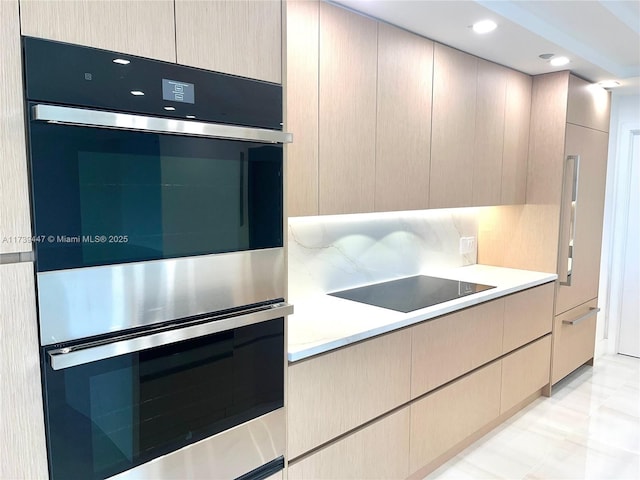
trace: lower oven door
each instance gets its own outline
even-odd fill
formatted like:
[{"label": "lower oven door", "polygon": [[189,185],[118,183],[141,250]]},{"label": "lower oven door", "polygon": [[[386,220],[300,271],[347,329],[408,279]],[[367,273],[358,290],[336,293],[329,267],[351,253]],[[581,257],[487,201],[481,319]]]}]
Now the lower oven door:
[{"label": "lower oven door", "polygon": [[240,314],[157,328],[142,334],[131,334],[114,339],[43,349],[43,372],[45,386],[47,435],[50,475],[54,479],[155,478],[236,478],[253,471],[249,478],[264,478],[282,467],[285,443],[284,390],[285,349],[284,344],[284,318],[293,308],[285,304],[276,304]]}]

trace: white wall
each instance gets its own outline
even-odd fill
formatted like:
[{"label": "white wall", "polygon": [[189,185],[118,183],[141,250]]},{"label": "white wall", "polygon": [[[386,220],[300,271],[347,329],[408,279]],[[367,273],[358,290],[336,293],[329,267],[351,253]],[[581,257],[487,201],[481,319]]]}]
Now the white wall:
[{"label": "white wall", "polygon": [[[640,94],[632,95],[618,95],[614,92],[612,99],[611,120],[609,142],[609,151],[605,205],[599,298],[600,313],[598,317],[596,355],[617,352],[619,323],[621,307],[621,296],[624,288],[623,279],[626,273],[629,278],[630,269],[634,269],[632,277],[638,278],[639,265],[635,262],[629,262],[625,252],[628,243],[626,234],[629,224],[640,221],[629,207],[629,199],[631,198],[630,185],[637,190],[639,182],[630,182],[630,174],[639,172],[637,165],[633,166],[630,155],[632,132],[640,129]],[[638,248],[638,239],[630,244]],[[637,301],[638,291],[632,300]],[[640,322],[637,317],[635,321]]]}]

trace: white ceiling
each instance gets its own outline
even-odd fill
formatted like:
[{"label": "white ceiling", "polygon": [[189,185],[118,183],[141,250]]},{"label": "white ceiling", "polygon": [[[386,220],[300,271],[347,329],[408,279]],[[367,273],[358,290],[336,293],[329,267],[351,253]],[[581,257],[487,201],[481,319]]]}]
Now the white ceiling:
[{"label": "white ceiling", "polygon": [[[567,69],[590,81],[617,80],[622,86],[612,91],[618,94],[640,94],[640,0],[633,0],[333,0],[333,2],[401,27],[426,37],[470,53],[533,75]],[[477,35],[469,28],[472,23],[485,19],[493,19],[499,26],[494,32],[484,35]],[[538,56],[546,52],[571,58],[571,63],[564,67],[554,67]]]}]

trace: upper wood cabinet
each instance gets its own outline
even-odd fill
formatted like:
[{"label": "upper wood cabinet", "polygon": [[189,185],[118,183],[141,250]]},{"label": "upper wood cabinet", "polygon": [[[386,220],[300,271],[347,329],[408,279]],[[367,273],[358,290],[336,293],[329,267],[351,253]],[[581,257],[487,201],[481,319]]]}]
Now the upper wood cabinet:
[{"label": "upper wood cabinet", "polygon": [[33,250],[30,240],[31,234],[30,212],[24,125],[24,106],[22,90],[21,59],[18,2],[14,1],[0,1],[0,45],[0,104],[3,110],[0,119],[0,253],[15,253]]},{"label": "upper wood cabinet", "polygon": [[380,23],[378,33],[377,106],[377,119],[375,165],[375,211],[411,210],[428,208],[429,192],[432,81],[433,59],[433,42],[386,24]]},{"label": "upper wood cabinet", "polygon": [[373,20],[321,1],[320,6],[319,111],[319,214],[331,214],[372,212],[374,208],[376,109],[377,36],[377,23]]},{"label": "upper wood cabinet", "polygon": [[502,156],[502,175],[500,204],[524,204],[526,200],[526,193],[528,154],[531,105],[532,78],[528,75],[512,70],[508,70],[507,75],[504,121],[504,140]]},{"label": "upper wood cabinet", "polygon": [[610,96],[609,92],[602,88],[573,75],[569,76],[569,84],[567,114],[567,122],[605,132],[609,132],[610,112]]},{"label": "upper wood cabinet", "polygon": [[287,0],[286,5],[286,36],[287,40],[286,57],[286,71],[285,90],[286,94],[285,109],[285,131],[293,133],[294,142],[286,146],[287,215],[292,217],[314,215],[318,215],[318,105],[319,39],[319,2],[314,0]]},{"label": "upper wood cabinet", "polygon": [[501,189],[505,118],[505,105],[508,70],[502,66],[483,60],[478,60],[476,112],[475,125],[475,145],[473,151],[473,171],[472,202],[473,206],[498,205],[501,201]]},{"label": "upper wood cabinet", "polygon": [[176,61],[174,9],[174,0],[20,0],[20,22],[23,35],[44,38],[104,49],[172,62]]},{"label": "upper wood cabinet", "polygon": [[535,76],[532,85],[531,119],[526,201],[531,204],[540,204],[559,205],[562,185],[565,133],[567,112],[569,72],[564,71]]},{"label": "upper wood cabinet", "polygon": [[478,61],[475,57],[440,44],[435,44],[434,55],[431,167],[429,207],[434,208],[463,207],[473,205],[473,196],[472,192],[475,155],[474,154]]},{"label": "upper wood cabinet", "polygon": [[281,84],[281,25],[282,9],[280,0],[244,0],[222,1],[175,0],[175,38],[177,54],[177,63]]}]

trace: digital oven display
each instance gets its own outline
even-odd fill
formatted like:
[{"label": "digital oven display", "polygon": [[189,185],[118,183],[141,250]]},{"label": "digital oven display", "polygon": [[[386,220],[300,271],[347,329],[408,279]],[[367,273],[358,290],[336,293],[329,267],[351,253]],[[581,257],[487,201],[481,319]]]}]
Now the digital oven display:
[{"label": "digital oven display", "polygon": [[162,79],[162,90],[163,100],[194,104],[195,102],[195,89],[194,84],[190,83],[167,79]]}]

